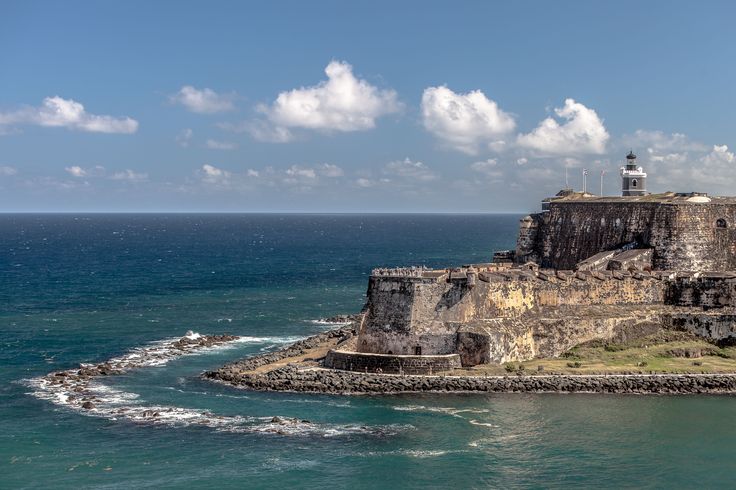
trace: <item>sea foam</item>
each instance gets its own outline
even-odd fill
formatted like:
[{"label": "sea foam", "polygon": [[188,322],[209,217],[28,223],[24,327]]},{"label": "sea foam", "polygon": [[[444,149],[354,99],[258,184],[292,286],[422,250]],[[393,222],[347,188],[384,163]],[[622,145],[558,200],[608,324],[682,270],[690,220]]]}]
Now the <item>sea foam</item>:
[{"label": "sea foam", "polygon": [[331,437],[356,434],[367,434],[381,436],[393,435],[413,427],[398,425],[365,426],[354,424],[326,424],[279,416],[267,417],[220,415],[205,410],[174,406],[145,404],[138,394],[119,390],[103,383],[101,378],[123,374],[132,369],[163,366],[177,357],[221,349],[239,343],[267,343],[280,344],[294,342],[302,337],[260,337],[206,336],[188,331],[185,337],[166,339],[133,349],[127,353],[99,364],[80,364],[79,368],[52,372],[26,381],[33,390],[31,394],[56,405],[77,411],[82,414],[116,421],[123,420],[135,423],[176,427],[200,426],[226,432]]}]

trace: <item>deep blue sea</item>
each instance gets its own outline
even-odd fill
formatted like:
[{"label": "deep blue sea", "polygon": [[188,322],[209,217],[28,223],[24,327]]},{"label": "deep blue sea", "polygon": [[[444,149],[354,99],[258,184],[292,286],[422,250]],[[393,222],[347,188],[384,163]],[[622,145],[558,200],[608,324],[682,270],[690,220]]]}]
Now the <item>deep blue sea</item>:
[{"label": "deep blue sea", "polygon": [[[736,481],[736,398],[724,396],[502,395],[464,395],[336,396],[242,391],[198,379],[199,373],[233,359],[269,350],[329,327],[314,321],[330,315],[360,311],[371,267],[407,265],[445,266],[488,261],[493,251],[514,246],[518,215],[0,215],[0,488],[405,488],[732,487]],[[215,428],[187,422],[154,425],[83,414],[34,396],[29,380],[48,372],[104,360],[156,341],[184,335],[189,330],[210,334],[227,332],[247,337],[245,341],[101,380],[113,393],[124,393],[132,404],[165,406],[247,419],[253,431],[224,426]],[[275,416],[311,420],[313,429],[283,435],[258,432],[259,423]]]}]

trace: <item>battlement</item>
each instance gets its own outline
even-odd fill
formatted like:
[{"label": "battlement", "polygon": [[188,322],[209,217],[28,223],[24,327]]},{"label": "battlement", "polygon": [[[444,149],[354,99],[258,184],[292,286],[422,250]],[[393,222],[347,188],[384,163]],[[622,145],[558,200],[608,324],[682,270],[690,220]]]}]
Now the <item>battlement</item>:
[{"label": "battlement", "polygon": [[666,194],[623,197],[583,197],[576,194],[554,199],[546,203],[547,211],[530,215],[521,220],[515,256],[516,264],[532,261],[545,268],[572,269],[580,262],[602,252],[614,250],[633,243],[635,248],[652,250],[652,268],[656,270],[677,270],[704,271],[736,269],[736,199],[710,197],[700,194]]}]

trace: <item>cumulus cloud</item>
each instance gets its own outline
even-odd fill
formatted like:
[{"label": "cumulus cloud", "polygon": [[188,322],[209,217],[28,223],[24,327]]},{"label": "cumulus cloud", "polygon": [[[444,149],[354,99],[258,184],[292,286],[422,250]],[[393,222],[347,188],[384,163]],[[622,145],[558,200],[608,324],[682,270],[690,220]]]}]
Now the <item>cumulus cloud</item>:
[{"label": "cumulus cloud", "polygon": [[655,166],[653,168],[660,170],[654,179],[661,180],[665,175],[669,178],[674,178],[678,167],[682,166],[693,159],[697,159],[710,150],[709,146],[699,142],[691,140],[687,135],[680,133],[673,133],[669,134],[656,130],[637,130],[634,134],[626,135],[621,138],[622,145],[629,148],[643,148],[646,153],[641,156],[646,158],[646,162]]},{"label": "cumulus cloud", "polygon": [[285,171],[286,175],[282,182],[289,185],[295,185],[310,186],[316,183],[318,178],[317,173],[314,169],[302,167],[298,165],[293,165]]},{"label": "cumulus cloud", "polygon": [[177,93],[170,96],[169,100],[173,103],[181,105],[191,112],[202,114],[210,114],[231,111],[234,109],[234,94],[219,94],[207,87],[201,90],[189,85],[185,85]]},{"label": "cumulus cloud", "polygon": [[557,117],[566,120],[561,124],[552,117],[545,118],[531,133],[518,135],[517,142],[519,146],[531,149],[549,155],[586,154],[601,154],[605,152],[609,134],[595,111],[568,97],[563,107],[554,110]]},{"label": "cumulus cloud", "polygon": [[484,161],[478,161],[471,164],[470,167],[473,171],[477,172],[492,180],[496,180],[500,179],[504,176],[504,172],[500,167],[496,158],[492,158]]},{"label": "cumulus cloud", "polygon": [[662,131],[656,130],[645,130],[639,129],[632,134],[623,136],[621,139],[622,145],[631,148],[646,148],[649,153],[655,154],[676,152],[697,151],[706,151],[710,148],[706,145],[692,140],[686,135],[681,133],[674,133],[668,134]]},{"label": "cumulus cloud", "polygon": [[16,168],[11,166],[0,166],[0,176],[12,176],[17,174],[18,172]]},{"label": "cumulus cloud", "polygon": [[149,178],[147,173],[139,173],[134,171],[130,169],[125,169],[125,170],[113,173],[110,177],[112,180],[116,180],[132,182],[140,182],[145,181]]},{"label": "cumulus cloud", "polygon": [[25,107],[13,112],[0,113],[0,127],[19,124],[28,124],[49,127],[64,127],[68,129],[90,132],[132,134],[138,130],[138,121],[128,117],[116,117],[105,115],[97,115],[88,113],[82,104],[71,99],[64,99],[58,96],[44,98],[41,107]]},{"label": "cumulus cloud", "polygon": [[361,79],[355,77],[352,66],[346,62],[332,61],[326,67],[327,80],[310,87],[304,87],[280,93],[272,104],[258,106],[257,110],[266,117],[268,124],[255,123],[248,129],[255,138],[265,141],[283,142],[292,138],[288,128],[298,128],[331,132],[336,131],[345,132],[367,130],[375,127],[376,119],[387,114],[398,112],[401,108],[395,91],[388,89],[380,89]]},{"label": "cumulus cloud", "polygon": [[[279,126],[275,126],[265,121],[258,120],[248,122],[235,126],[230,126],[222,125],[223,129],[227,129],[236,132],[247,131],[255,140],[270,143],[284,143],[292,141],[294,137],[293,133],[287,128]],[[229,129],[231,127],[234,129]]]},{"label": "cumulus cloud", "polygon": [[211,149],[222,150],[232,150],[236,149],[238,145],[232,142],[220,141],[212,139],[207,139],[206,144],[207,148]]},{"label": "cumulus cloud", "polygon": [[226,184],[229,180],[231,176],[231,173],[225,170],[216,167],[210,164],[204,164],[201,168],[200,174],[204,182],[211,184]]},{"label": "cumulus cloud", "polygon": [[482,91],[478,90],[463,94],[456,93],[444,86],[425,88],[422,98],[421,107],[424,127],[448,146],[469,154],[477,154],[482,147],[489,147],[495,150],[503,149],[505,136],[516,128],[514,117],[500,109],[495,101],[488,99]]},{"label": "cumulus cloud", "polygon": [[79,166],[71,166],[65,168],[66,172],[75,177],[84,177],[87,175],[87,171],[81,167]]},{"label": "cumulus cloud", "polygon": [[402,160],[393,161],[384,166],[384,174],[420,182],[425,182],[432,181],[438,178],[438,175],[431,170],[422,161],[412,161],[409,157]]},{"label": "cumulus cloud", "polygon": [[91,167],[84,168],[77,165],[72,165],[74,166],[65,167],[65,171],[72,176],[77,178],[88,177],[103,177],[106,172],[105,167],[99,165]]},{"label": "cumulus cloud", "polygon": [[342,168],[336,165],[324,163],[318,167],[319,173],[325,177],[334,178],[340,177],[344,175],[344,172]]},{"label": "cumulus cloud", "polygon": [[727,145],[714,145],[710,151],[699,158],[697,165],[686,165],[679,167],[685,170],[690,182],[703,185],[709,186],[727,193],[733,194],[732,188],[736,180],[736,155],[730,151]]}]

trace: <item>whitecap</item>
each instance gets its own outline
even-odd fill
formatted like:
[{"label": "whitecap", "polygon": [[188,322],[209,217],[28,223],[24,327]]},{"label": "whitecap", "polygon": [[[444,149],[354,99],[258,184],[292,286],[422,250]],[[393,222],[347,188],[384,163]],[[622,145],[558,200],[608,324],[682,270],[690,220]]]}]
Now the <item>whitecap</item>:
[{"label": "whitecap", "polygon": [[[217,344],[208,346],[204,343],[180,343],[183,339],[194,340],[203,339],[202,335],[190,331],[182,339],[168,339],[151,343],[100,364],[81,364],[79,369],[53,372],[45,376],[38,377],[25,381],[34,390],[30,394],[60,406],[74,410],[84,415],[143,424],[183,427],[196,426],[237,433],[264,433],[295,436],[335,437],[354,434],[365,434],[381,436],[396,434],[401,431],[415,429],[410,425],[396,425],[370,426],[343,424],[323,424],[284,417],[265,417],[218,415],[207,410],[161,405],[146,405],[139,394],[120,390],[100,382],[101,374],[80,375],[77,371],[105,369],[119,375],[130,369],[162,365],[177,357],[214,349],[238,342],[254,342],[263,339],[278,342],[292,342],[294,337],[240,338],[224,340]],[[233,398],[248,398],[240,395]]]}]

